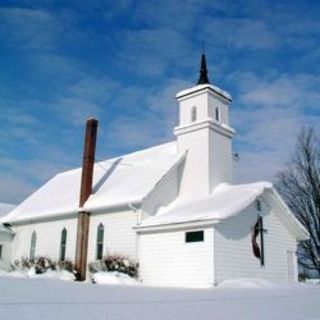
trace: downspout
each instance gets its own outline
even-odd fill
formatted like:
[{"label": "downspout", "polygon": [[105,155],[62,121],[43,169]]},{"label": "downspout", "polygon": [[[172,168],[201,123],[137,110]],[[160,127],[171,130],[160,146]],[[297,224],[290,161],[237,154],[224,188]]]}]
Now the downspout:
[{"label": "downspout", "polygon": [[[138,208],[132,203],[128,203],[128,207],[136,214],[136,224],[137,226],[142,223],[141,222],[142,208]],[[135,257],[139,262],[139,236],[135,231]]]}]

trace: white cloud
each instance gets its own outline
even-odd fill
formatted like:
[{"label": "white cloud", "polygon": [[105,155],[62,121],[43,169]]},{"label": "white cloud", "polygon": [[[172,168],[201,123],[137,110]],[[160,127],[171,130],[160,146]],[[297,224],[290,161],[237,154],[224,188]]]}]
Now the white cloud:
[{"label": "white cloud", "polygon": [[197,24],[199,22],[197,18],[204,8],[203,3],[205,2],[200,0],[196,1],[186,1],[177,0],[173,1],[162,1],[156,4],[150,1],[146,1],[138,3],[133,11],[133,17],[138,23],[142,23],[152,29],[173,29],[178,30],[184,33],[190,32]]},{"label": "white cloud", "polygon": [[57,111],[61,114],[61,118],[66,122],[70,123],[74,125],[83,125],[88,118],[92,117],[99,118],[100,110],[100,106],[90,101],[85,100],[72,97],[64,97],[57,100],[54,105]]},{"label": "white cloud", "polygon": [[119,83],[105,76],[100,77],[86,76],[82,76],[80,80],[65,88],[65,92],[55,99],[55,101],[51,104],[63,121],[75,126],[83,125],[89,117],[101,118],[104,119],[105,114],[111,109],[110,104],[114,105],[114,101],[122,90]]},{"label": "white cloud", "polygon": [[120,146],[124,149],[138,149],[143,147],[152,145],[158,143],[165,138],[160,133],[158,125],[160,121],[156,116],[147,113],[143,118],[124,117],[120,117],[115,120],[110,126],[106,135],[106,140],[111,142],[115,146]]},{"label": "white cloud", "polygon": [[56,156],[59,152],[54,151],[52,147],[41,151],[40,149],[34,148],[34,154],[30,157],[23,157],[14,159],[9,157],[4,152],[0,157],[1,166],[0,171],[1,178],[0,181],[0,201],[4,201],[18,203],[35,191],[36,188],[44,183],[56,173],[67,168],[68,159],[68,154],[60,154],[60,157]]},{"label": "white cloud", "polygon": [[124,67],[131,72],[140,76],[148,77],[152,76],[161,77],[165,75],[168,70],[173,71],[178,60],[180,68],[184,66],[187,57],[192,51],[192,47],[191,42],[187,39],[186,35],[172,28],[160,28],[158,29],[150,29],[126,30],[119,33],[119,38],[126,48],[120,52],[119,59]]},{"label": "white cloud", "polygon": [[241,102],[244,104],[251,104],[265,107],[269,106],[280,107],[287,109],[298,108],[314,108],[314,105],[318,104],[320,97],[317,89],[320,84],[320,77],[308,74],[303,74],[301,75],[282,75],[272,80],[264,80],[260,81],[257,78],[254,82],[255,86],[249,91],[248,91],[241,96]]},{"label": "white cloud", "polygon": [[114,92],[119,91],[120,87],[120,83],[119,83],[112,79],[105,76],[99,77],[95,77],[88,75],[84,76],[81,80],[69,87],[69,94],[76,96],[80,98],[92,101],[100,102],[101,103],[114,98]]},{"label": "white cloud", "polygon": [[43,50],[44,49],[52,48],[53,43],[57,40],[56,35],[59,28],[51,14],[43,10],[32,9],[15,7],[11,8],[6,8],[2,7],[0,10],[0,18],[2,22],[1,24],[0,31],[6,41],[10,44],[21,49],[28,48],[39,49]]},{"label": "white cloud", "polygon": [[205,36],[206,42],[215,47],[218,46],[230,46],[236,49],[271,49],[278,46],[277,37],[268,25],[262,20],[251,18],[238,18],[214,17],[208,15],[203,22],[210,27],[205,29]]},{"label": "white cloud", "polygon": [[171,79],[166,86],[157,92],[143,92],[144,104],[145,108],[141,109],[144,111],[139,112],[139,116],[121,116],[119,117],[109,125],[106,134],[106,141],[111,141],[116,146],[120,146],[127,149],[137,149],[163,142],[173,138],[173,128],[177,121],[178,108],[175,99],[175,94],[180,90],[191,84],[178,79]]},{"label": "white cloud", "polygon": [[236,175],[237,181],[251,181],[259,179],[264,179],[273,180],[277,171],[281,170],[285,164],[294,148],[296,137],[302,127],[309,126],[318,126],[320,113],[317,109],[317,102],[319,98],[317,91],[320,77],[302,74],[294,76],[280,75],[273,79],[260,79],[253,75],[246,74],[242,78],[239,74],[236,78],[241,85],[241,93],[237,100],[239,105],[237,108],[232,110],[232,117],[234,125],[238,130],[239,134],[236,138],[236,147],[241,159],[236,165]]},{"label": "white cloud", "polygon": [[32,192],[34,191],[34,186],[30,185],[24,178],[18,176],[14,176],[3,173],[1,173],[0,186],[1,193],[0,196],[0,202],[6,202],[14,204],[18,204],[19,203],[24,199]]}]

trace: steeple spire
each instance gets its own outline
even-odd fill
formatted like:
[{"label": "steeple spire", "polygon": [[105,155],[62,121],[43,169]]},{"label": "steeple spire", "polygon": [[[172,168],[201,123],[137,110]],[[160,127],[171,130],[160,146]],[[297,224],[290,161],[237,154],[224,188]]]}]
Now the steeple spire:
[{"label": "steeple spire", "polygon": [[210,84],[208,77],[208,72],[206,62],[206,58],[204,53],[202,53],[201,58],[200,74],[199,79],[197,83],[198,85],[201,84]]}]

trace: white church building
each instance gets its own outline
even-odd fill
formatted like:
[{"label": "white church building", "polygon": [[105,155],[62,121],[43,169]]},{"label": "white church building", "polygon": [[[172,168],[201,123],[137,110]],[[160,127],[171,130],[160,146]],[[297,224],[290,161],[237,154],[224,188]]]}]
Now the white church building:
[{"label": "white church building", "polygon": [[[7,269],[11,266],[10,265],[11,245],[14,234],[13,230],[5,227],[0,223],[0,270],[3,269]],[[7,203],[4,203],[0,202],[0,220],[1,222],[1,218],[5,216],[11,211],[15,208],[15,205]]]},{"label": "white church building", "polygon": [[[179,109],[179,123],[174,129],[174,141],[103,161],[94,163],[92,191],[79,208],[79,194],[81,182],[81,168],[59,173],[19,205],[2,220],[12,239],[10,254],[5,255],[9,261],[24,257],[47,256],[55,260],[69,259],[75,261],[77,255],[79,228],[84,228],[87,240],[86,263],[97,260],[108,254],[119,253],[130,257],[139,263],[139,279],[145,285],[203,287],[214,286],[227,279],[255,277],[284,281],[297,281],[297,242],[308,238],[308,234],[302,225],[298,222],[270,182],[258,182],[246,184],[233,184],[232,173],[233,160],[232,141],[236,131],[229,125],[229,109],[232,99],[228,93],[209,83],[205,58],[202,54],[199,82],[193,87],[179,92],[176,96]],[[79,221],[79,212],[86,213],[87,230]]]}]

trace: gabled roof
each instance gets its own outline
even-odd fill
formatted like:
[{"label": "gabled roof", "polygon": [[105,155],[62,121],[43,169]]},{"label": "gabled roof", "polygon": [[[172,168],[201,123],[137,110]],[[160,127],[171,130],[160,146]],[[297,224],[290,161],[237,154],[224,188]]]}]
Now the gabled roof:
[{"label": "gabled roof", "polygon": [[260,182],[251,184],[231,185],[223,183],[215,188],[211,195],[201,198],[188,200],[179,198],[167,207],[161,208],[156,215],[146,219],[143,223],[144,226],[148,226],[162,224],[177,223],[204,220],[220,220],[228,218],[238,213],[249,205],[268,188],[272,188],[272,184],[267,182]]},{"label": "gabled roof", "polygon": [[298,238],[306,238],[307,234],[305,229],[293,215],[273,187],[271,183],[267,182],[257,182],[255,183],[232,185],[223,183],[216,187],[210,196],[199,199],[188,200],[178,199],[165,208],[161,208],[156,215],[146,219],[142,223],[137,229],[142,229],[168,225],[206,221],[212,221],[219,222],[236,215],[240,213],[251,204],[260,196],[264,194],[269,194],[272,198],[273,202],[277,204],[281,211],[286,217],[288,226]]},{"label": "gabled roof", "polygon": [[[96,163],[94,169],[93,193],[86,202],[83,209],[92,212],[101,210],[105,210],[112,207],[141,202],[145,196],[149,193],[167,172],[173,166],[184,158],[183,154],[177,152],[176,142],[174,141],[112,159]],[[81,172],[81,168],[58,174],[44,185],[18,206],[6,217],[6,221],[16,221],[37,219],[52,216],[70,214],[78,212]]]}]

